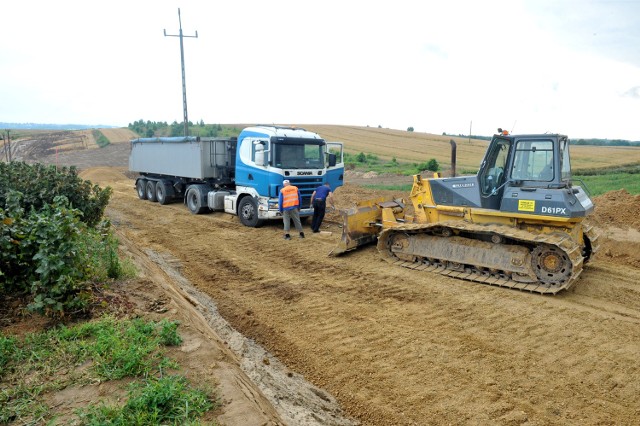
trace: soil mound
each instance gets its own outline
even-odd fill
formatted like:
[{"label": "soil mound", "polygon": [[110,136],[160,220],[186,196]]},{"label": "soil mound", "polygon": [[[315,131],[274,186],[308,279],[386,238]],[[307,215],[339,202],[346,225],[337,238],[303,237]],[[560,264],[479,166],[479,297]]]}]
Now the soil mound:
[{"label": "soil mound", "polygon": [[611,191],[595,198],[595,212],[592,217],[593,222],[600,226],[615,226],[623,228],[632,228],[636,230],[640,230],[640,216],[638,213],[640,210],[640,195],[631,195],[624,188],[616,191]]},{"label": "soil mound", "polygon": [[614,263],[640,267],[640,216],[638,212],[640,208],[640,195],[629,194],[624,188],[616,191],[611,191],[600,196],[594,198],[595,210],[588,220],[600,230],[600,252],[596,254]]}]

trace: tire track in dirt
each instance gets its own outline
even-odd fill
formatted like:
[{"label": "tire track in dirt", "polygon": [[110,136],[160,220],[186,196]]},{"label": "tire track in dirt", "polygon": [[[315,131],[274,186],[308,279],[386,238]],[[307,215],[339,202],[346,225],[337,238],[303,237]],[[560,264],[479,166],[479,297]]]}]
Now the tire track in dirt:
[{"label": "tire track in dirt", "polygon": [[583,278],[579,286],[576,286],[568,300],[572,303],[589,308],[595,313],[599,313],[603,318],[615,318],[619,320],[632,322],[636,324],[640,324],[640,275],[640,271],[625,265],[610,266],[597,261],[588,266],[587,273]]},{"label": "tire track in dirt", "polygon": [[546,423],[632,423],[638,416],[640,338],[637,270],[606,265],[595,258],[571,292],[550,298],[398,268],[383,261],[373,246],[334,259],[326,256],[339,238],[339,228],[332,224],[333,235],[311,234],[304,240],[283,241],[280,222],[257,229],[242,227],[235,217],[224,214],[193,216],[180,203],[164,206],[138,200],[129,181],[117,187],[107,213],[127,236],[141,246],[168,253],[180,261],[184,276],[215,300],[221,313],[235,328],[270,350],[291,368],[337,397],[349,414],[368,424]]}]

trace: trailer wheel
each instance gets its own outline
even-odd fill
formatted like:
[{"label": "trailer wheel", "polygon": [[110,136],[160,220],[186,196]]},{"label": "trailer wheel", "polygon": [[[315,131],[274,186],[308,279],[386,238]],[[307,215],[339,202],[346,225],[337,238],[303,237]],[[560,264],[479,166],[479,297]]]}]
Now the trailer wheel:
[{"label": "trailer wheel", "polygon": [[156,192],[156,182],[154,181],[148,181],[146,185],[146,196],[149,201],[155,202],[157,201]]},{"label": "trailer wheel", "polygon": [[174,199],[175,191],[174,191],[170,181],[159,181],[156,185],[156,197],[158,202],[162,205],[169,204]]},{"label": "trailer wheel", "polygon": [[147,181],[144,179],[138,179],[136,182],[136,189],[139,199],[144,200],[148,199],[147,198],[146,191],[146,187]]},{"label": "trailer wheel", "polygon": [[253,197],[247,196],[240,201],[238,208],[238,215],[242,224],[249,227],[260,227],[265,221],[258,219],[258,208],[256,200]]},{"label": "trailer wheel", "polygon": [[205,190],[202,186],[197,185],[193,185],[188,187],[185,198],[187,206],[191,213],[196,214],[200,214],[206,212],[208,208],[206,201],[207,194]]}]

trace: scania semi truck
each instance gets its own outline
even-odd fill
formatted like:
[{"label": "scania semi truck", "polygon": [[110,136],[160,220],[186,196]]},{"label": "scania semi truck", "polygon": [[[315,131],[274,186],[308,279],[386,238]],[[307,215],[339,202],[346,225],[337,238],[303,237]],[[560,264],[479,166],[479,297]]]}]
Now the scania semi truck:
[{"label": "scania semi truck", "polygon": [[306,217],[314,214],[309,200],[316,187],[328,182],[333,191],[344,183],[343,145],[338,142],[327,142],[317,134],[301,128],[257,125],[243,129],[238,137],[224,138],[176,137],[139,138],[131,140],[131,151],[129,161],[129,170],[137,173],[135,188],[140,199],[165,204],[176,201],[183,201],[192,214],[221,211],[237,215],[243,224],[250,227],[260,227],[266,220],[282,218],[278,208],[278,195],[285,179],[299,188],[301,195],[300,217]]}]

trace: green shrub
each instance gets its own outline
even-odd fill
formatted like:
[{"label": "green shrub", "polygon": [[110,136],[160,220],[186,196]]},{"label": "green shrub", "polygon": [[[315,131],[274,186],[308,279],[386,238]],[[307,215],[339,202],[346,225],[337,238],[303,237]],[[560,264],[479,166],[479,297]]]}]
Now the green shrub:
[{"label": "green shrub", "polygon": [[435,172],[439,170],[440,166],[438,162],[435,158],[430,158],[427,162],[416,165],[416,170],[417,168],[418,173],[426,170]]},{"label": "green shrub", "polygon": [[54,317],[83,312],[91,300],[92,282],[121,277],[123,269],[117,254],[117,243],[110,230],[110,223],[101,219],[111,193],[110,187],[104,190],[78,177],[75,169],[64,169],[60,172],[54,167],[16,163],[0,164],[0,265],[0,293],[12,293],[29,296],[28,310]]},{"label": "green shrub", "polygon": [[88,279],[92,277],[96,266],[87,261],[90,256],[81,243],[81,239],[100,238],[94,231],[89,231],[86,225],[79,220],[80,212],[69,207],[69,201],[63,196],[56,197],[52,205],[46,204],[39,212],[32,208],[28,213],[19,206],[21,194],[13,191],[8,197],[8,211],[0,210],[0,220],[2,224],[0,235],[0,291],[9,291],[32,295],[29,310],[45,314],[63,315],[67,312],[85,309],[88,301],[86,293],[90,287]]},{"label": "green shrub", "polygon": [[180,323],[176,321],[170,321],[163,319],[158,325],[160,329],[159,334],[160,339],[160,343],[166,346],[177,346],[182,343],[182,339],[178,333],[177,329]]},{"label": "green shrub", "polygon": [[109,187],[103,189],[89,181],[80,178],[75,167],[68,168],[64,167],[59,170],[52,165],[35,164],[31,165],[21,162],[13,162],[9,163],[0,163],[0,208],[6,209],[8,191],[16,191],[22,193],[21,207],[28,211],[33,207],[37,210],[41,209],[45,204],[52,204],[56,196],[65,196],[69,201],[71,206],[82,212],[81,220],[91,226],[97,225],[101,220],[113,190]]}]

